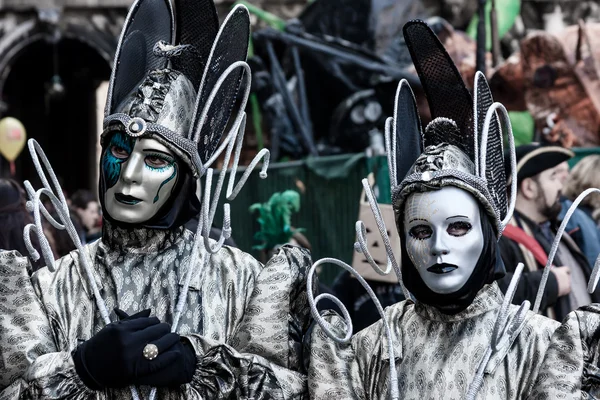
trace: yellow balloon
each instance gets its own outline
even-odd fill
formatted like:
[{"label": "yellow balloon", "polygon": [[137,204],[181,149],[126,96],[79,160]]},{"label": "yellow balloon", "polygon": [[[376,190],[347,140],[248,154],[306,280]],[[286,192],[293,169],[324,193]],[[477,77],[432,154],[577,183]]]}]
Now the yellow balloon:
[{"label": "yellow balloon", "polygon": [[14,117],[4,117],[0,122],[0,152],[9,162],[13,162],[16,159],[23,149],[26,141],[26,132],[22,123]]}]

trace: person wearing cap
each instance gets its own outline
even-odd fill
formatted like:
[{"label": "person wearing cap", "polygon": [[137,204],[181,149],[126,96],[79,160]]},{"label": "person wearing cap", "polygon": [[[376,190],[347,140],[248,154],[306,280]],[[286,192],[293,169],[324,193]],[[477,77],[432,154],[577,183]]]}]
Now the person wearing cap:
[{"label": "person wearing cap", "polygon": [[[566,231],[575,241],[586,256],[590,266],[594,265],[597,257],[600,252],[600,227],[595,220],[600,218],[600,210],[597,206],[600,202],[600,194],[591,194],[583,199],[579,206],[574,211],[566,226]],[[593,187],[600,187],[600,176],[597,171],[600,171],[600,155],[589,155],[578,161],[570,172],[567,164],[563,184],[563,198],[561,199],[562,209],[558,220],[563,220],[569,208],[580,194],[587,189]]]},{"label": "person wearing cap", "polygon": [[[517,167],[517,195],[514,215],[499,242],[502,258],[507,270],[507,275],[498,282],[504,291],[508,287],[513,272],[520,261],[526,266],[513,299],[513,304],[519,304],[525,300],[534,302],[543,272],[558,226],[557,218],[561,210],[561,196],[563,185],[560,176],[560,165],[575,155],[572,151],[558,146],[546,146],[535,143],[520,146],[516,148]],[[549,277],[541,308],[549,316],[561,321],[570,311],[598,300],[600,296],[588,294],[586,290],[590,269],[587,259],[571,237],[564,235],[559,245],[553,268]],[[510,166],[505,162],[505,169],[510,173]]]}]

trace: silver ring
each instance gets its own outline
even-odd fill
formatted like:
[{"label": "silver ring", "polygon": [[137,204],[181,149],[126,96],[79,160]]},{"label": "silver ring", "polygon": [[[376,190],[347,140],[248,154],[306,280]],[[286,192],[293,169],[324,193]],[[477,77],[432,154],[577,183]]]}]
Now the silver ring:
[{"label": "silver ring", "polygon": [[156,345],[154,344],[148,344],[144,347],[143,351],[143,355],[146,359],[151,360],[155,359],[158,355],[158,349]]}]

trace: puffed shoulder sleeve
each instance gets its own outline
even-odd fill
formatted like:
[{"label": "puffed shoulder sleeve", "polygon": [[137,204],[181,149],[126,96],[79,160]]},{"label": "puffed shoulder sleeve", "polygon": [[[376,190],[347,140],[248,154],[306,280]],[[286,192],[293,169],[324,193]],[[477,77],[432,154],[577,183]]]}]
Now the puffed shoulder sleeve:
[{"label": "puffed shoulder sleeve", "polygon": [[187,386],[188,398],[253,398],[298,399],[307,398],[306,377],[302,360],[302,342],[310,321],[306,292],[306,273],[311,264],[310,253],[298,247],[284,246],[265,266],[250,257],[236,257],[238,261],[244,260],[245,265],[236,265],[237,271],[252,271],[251,276],[244,280],[245,284],[236,293],[239,303],[241,317],[230,330],[234,333],[225,341],[207,332],[203,335],[193,334],[185,336],[194,348],[197,358],[196,371],[192,382]]},{"label": "puffed shoulder sleeve", "polygon": [[1,251],[0,256],[0,389],[3,389],[23,376],[27,370],[40,355],[55,351],[50,326],[42,304],[35,292],[31,279],[28,259],[15,251]]},{"label": "puffed shoulder sleeve", "polygon": [[570,312],[561,325],[554,332],[551,338],[549,347],[546,352],[531,394],[528,399],[533,400],[570,399],[581,399],[581,381],[584,370],[584,351],[580,334],[579,319],[575,312]]},{"label": "puffed shoulder sleeve", "polygon": [[[9,294],[0,299],[4,310],[0,315],[2,326],[0,341],[2,348],[3,368],[11,368],[10,375],[4,375],[6,369],[1,371],[0,377],[10,376],[5,382],[10,385],[1,391],[0,400],[17,399],[25,400],[42,399],[61,399],[84,400],[101,398],[102,393],[92,391],[85,386],[75,371],[70,348],[66,340],[66,329],[59,316],[56,305],[49,300],[60,296],[54,296],[56,289],[60,293],[65,292],[61,288],[70,287],[65,284],[65,273],[72,271],[74,265],[71,257],[67,256],[57,261],[57,271],[51,272],[46,268],[42,268],[30,277],[26,268],[15,268],[17,264],[0,261],[0,268],[7,277],[3,282],[6,286],[5,292]],[[64,308],[71,310],[77,303],[82,310],[81,302],[72,302]],[[0,255],[0,259],[6,260],[10,255]],[[78,283],[71,282],[76,288]]]},{"label": "puffed shoulder sleeve", "polygon": [[595,303],[583,307],[574,312],[579,322],[579,336],[582,342],[581,346],[583,351],[583,371],[581,381],[582,398],[585,398],[596,399],[600,398],[600,304]]},{"label": "puffed shoulder sleeve", "polygon": [[304,336],[308,329],[311,319],[306,290],[307,273],[312,263],[310,253],[305,249],[299,247],[286,245],[281,247],[277,253],[271,258],[257,276],[240,325],[235,338],[236,348],[241,352],[259,354],[275,364],[296,371],[303,371],[302,345]]},{"label": "puffed shoulder sleeve", "polygon": [[[306,343],[305,356],[309,357],[308,376],[308,385],[310,398],[327,400],[336,399],[365,399],[364,386],[355,349],[352,341],[346,344],[337,343],[331,338],[327,334],[315,320],[312,325]],[[345,321],[333,311],[326,311],[323,315],[323,319],[328,323],[333,333],[338,337],[344,337],[347,329]]]}]

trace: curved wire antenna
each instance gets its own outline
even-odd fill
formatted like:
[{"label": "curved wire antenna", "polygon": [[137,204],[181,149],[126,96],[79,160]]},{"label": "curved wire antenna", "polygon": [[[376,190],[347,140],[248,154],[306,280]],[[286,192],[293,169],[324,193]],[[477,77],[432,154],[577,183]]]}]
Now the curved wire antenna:
[{"label": "curved wire antenna", "polygon": [[[26,226],[24,230],[24,240],[33,260],[39,260],[39,254],[32,245],[30,236],[32,232],[36,234],[41,245],[44,258],[47,264],[47,268],[53,273],[56,269],[54,258],[49,243],[43,232],[41,214],[47,219],[54,228],[61,230],[66,230],[70,238],[78,251],[79,259],[93,293],[96,305],[105,324],[111,323],[108,311],[105,303],[99,292],[91,267],[92,263],[87,252],[81,242],[70,217],[67,203],[57,178],[47,157],[38,142],[34,139],[28,139],[28,148],[35,167],[43,187],[35,191],[33,187],[29,181],[25,181],[24,185],[29,198],[27,202],[27,209],[34,214],[34,223]],[[55,209],[58,216],[58,220],[52,217],[41,201],[42,195],[46,196],[51,202]],[[135,387],[131,385],[130,389],[134,400],[140,400],[139,393]],[[42,163],[50,178],[51,186],[46,176]]]},{"label": "curved wire antenna", "polygon": [[[534,306],[533,311],[536,314],[539,310],[549,274],[559,245],[563,234],[572,215],[583,199],[592,193],[600,193],[600,189],[596,188],[589,188],[580,194],[569,208],[557,232],[550,251],[546,265],[544,269]],[[598,280],[598,258],[595,263],[593,272],[588,285],[588,292],[592,286],[594,290]]]},{"label": "curved wire antenna", "polygon": [[388,275],[393,270],[397,277],[405,298],[410,299],[411,297],[409,292],[405,287],[403,283],[401,270],[393,253],[392,247],[382,215],[374,194],[367,178],[361,181],[364,189],[379,232],[384,244],[386,253],[387,263],[386,269],[382,270],[377,264],[371,255],[368,249],[368,245],[366,237],[366,229],[363,221],[357,221],[355,226],[356,230],[357,241],[354,245],[355,251],[363,253],[367,261],[374,270],[380,275]]},{"label": "curved wire antenna", "polygon": [[516,156],[514,138],[508,112],[502,103],[495,102],[490,107],[486,113],[482,134],[482,139],[481,143],[479,176],[485,179],[486,170],[487,144],[490,127],[491,122],[497,112],[498,116],[502,123],[501,126],[506,127],[509,145],[511,169],[511,184],[510,197],[506,216],[501,222],[501,233],[512,218],[514,212],[516,201],[517,183]]},{"label": "curved wire antenna", "polygon": [[[366,290],[373,301],[377,309],[384,327],[386,338],[388,342],[388,353],[390,360],[389,370],[390,376],[390,398],[394,400],[399,400],[398,380],[395,363],[394,348],[394,343],[390,327],[385,317],[383,309],[380,302],[371,288],[364,279],[354,268],[340,260],[332,258],[323,258],[314,263],[309,270],[307,278],[307,285],[308,299],[312,315],[319,325],[328,336],[337,343],[342,344],[348,344],[351,339],[353,331],[352,322],[348,311],[341,301],[336,297],[330,294],[320,294],[315,298],[313,295],[313,286],[314,274],[318,266],[329,263],[341,267],[353,275],[361,284]],[[330,328],[329,324],[320,314],[316,306],[318,302],[323,299],[328,299],[332,301],[341,309],[347,329],[344,337],[337,336]]]},{"label": "curved wire antenna", "polygon": [[396,151],[395,151],[397,144],[397,139],[396,135],[392,126],[394,123],[394,117],[388,117],[385,122],[384,137],[386,153],[387,153],[388,170],[391,189],[398,185],[396,172],[397,168]]},{"label": "curved wire antenna", "polygon": [[476,374],[468,389],[465,400],[475,400],[483,384],[485,372],[491,357],[495,354],[505,351],[514,341],[524,327],[527,320],[527,313],[530,308],[530,302],[526,300],[521,305],[511,320],[509,320],[511,304],[515,294],[517,285],[520,279],[524,267],[524,263],[519,263],[512,278],[495,322],[493,330],[490,344],[478,366]]},{"label": "curved wire antenna", "polygon": [[[31,254],[35,260],[39,259],[39,254],[30,250],[34,250],[30,240],[29,232],[34,231],[42,244],[42,251],[50,271],[54,272],[56,268],[48,241],[44,234],[40,212],[56,229],[66,230],[78,251],[80,260],[94,295],[98,309],[105,323],[110,323],[109,314],[103,299],[100,295],[91,267],[91,263],[72,222],[70,218],[66,200],[52,167],[38,142],[34,139],[29,139],[27,145],[39,177],[44,187],[35,192],[29,181],[25,182],[26,190],[30,199],[27,203],[27,208],[34,213],[34,223],[26,226],[24,232],[24,239]],[[60,222],[53,218],[41,202],[41,195],[47,196],[51,201],[57,212]],[[52,186],[49,183],[42,165],[43,164],[52,182]]]},{"label": "curved wire antenna", "polygon": [[587,289],[590,294],[593,293],[596,289],[597,284],[600,277],[600,254],[599,254],[595,261],[593,269],[588,283],[588,287]]}]

